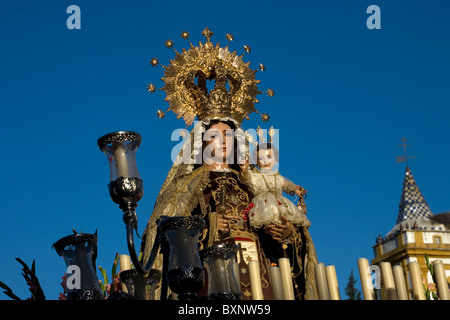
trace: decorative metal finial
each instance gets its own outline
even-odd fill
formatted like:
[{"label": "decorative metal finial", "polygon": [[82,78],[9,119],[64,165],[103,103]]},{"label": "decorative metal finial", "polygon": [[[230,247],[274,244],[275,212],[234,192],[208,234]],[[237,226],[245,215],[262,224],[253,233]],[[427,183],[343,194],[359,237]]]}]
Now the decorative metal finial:
[{"label": "decorative metal finial", "polygon": [[407,154],[407,147],[411,146],[406,144],[407,139],[406,141],[405,137],[401,137],[403,138],[400,141],[403,143],[399,145],[399,146],[403,147],[404,151],[404,155],[402,156],[397,156],[397,158],[396,162],[405,162],[407,167],[408,167],[408,159],[411,159],[416,158],[415,156],[411,157],[410,158]]},{"label": "decorative metal finial", "polygon": [[268,131],[268,134],[270,138],[269,137],[269,142],[272,143],[274,142],[274,135],[276,134],[276,130],[275,130],[272,125],[271,127]]},{"label": "decorative metal finial", "polygon": [[203,34],[206,38],[208,43],[209,41],[210,43],[210,39],[214,33],[207,27],[202,31],[202,36]]},{"label": "decorative metal finial", "polygon": [[260,143],[265,143],[264,135],[264,131],[259,125],[257,128],[257,134],[259,138]]}]

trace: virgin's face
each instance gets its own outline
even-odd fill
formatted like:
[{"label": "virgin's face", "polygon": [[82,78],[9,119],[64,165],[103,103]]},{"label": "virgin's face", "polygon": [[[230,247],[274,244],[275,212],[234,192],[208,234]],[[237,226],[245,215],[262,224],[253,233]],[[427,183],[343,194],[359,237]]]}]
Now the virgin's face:
[{"label": "virgin's face", "polygon": [[268,150],[260,150],[258,153],[258,157],[257,162],[258,166],[262,169],[273,169],[277,162],[274,153],[271,149],[266,149]]},{"label": "virgin's face", "polygon": [[203,155],[205,160],[208,159],[212,160],[217,163],[225,163],[227,159],[229,159],[233,151],[233,146],[234,140],[233,135],[233,131],[230,126],[224,123],[220,122],[213,125],[204,133],[203,139],[205,144],[204,153]]}]

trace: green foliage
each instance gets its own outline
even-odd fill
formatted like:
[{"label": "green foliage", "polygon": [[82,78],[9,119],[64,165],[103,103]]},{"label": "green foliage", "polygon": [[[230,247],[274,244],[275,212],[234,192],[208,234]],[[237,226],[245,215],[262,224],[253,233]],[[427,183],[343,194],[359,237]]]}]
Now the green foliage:
[{"label": "green foliage", "polygon": [[118,278],[117,269],[119,255],[117,252],[112,266],[111,273],[111,278],[113,281],[110,286],[109,283],[109,279],[106,270],[100,266],[98,266],[103,278],[103,282],[102,280],[99,281],[102,289],[102,291],[105,297],[109,295],[110,295],[117,290],[120,291],[120,288],[116,288],[116,285],[114,284],[114,278]]},{"label": "green foliage", "polygon": [[[431,300],[431,296],[434,300],[438,300],[439,298],[436,292],[432,291],[431,291],[429,286],[427,287],[424,282],[423,285],[425,296],[427,300]],[[434,283],[436,284],[437,283],[434,270],[434,266],[430,263],[429,258],[427,253],[425,253],[425,256],[426,264],[431,275]]]},{"label": "green foliage", "polygon": [[113,263],[112,270],[112,277],[113,277],[117,276],[117,272],[116,272],[117,270],[119,255],[117,252]]},{"label": "green foliage", "polygon": [[106,295],[106,286],[108,283],[108,277],[106,271],[100,266],[98,266],[98,268],[100,271],[103,277],[103,283],[100,279],[100,287],[101,285],[103,295]]},{"label": "green foliage", "polygon": [[345,289],[345,292],[348,297],[347,301],[348,300],[361,300],[361,293],[357,288],[356,290],[355,285],[357,281],[354,277],[353,274],[353,270],[351,270],[351,273],[348,280],[347,285]]}]

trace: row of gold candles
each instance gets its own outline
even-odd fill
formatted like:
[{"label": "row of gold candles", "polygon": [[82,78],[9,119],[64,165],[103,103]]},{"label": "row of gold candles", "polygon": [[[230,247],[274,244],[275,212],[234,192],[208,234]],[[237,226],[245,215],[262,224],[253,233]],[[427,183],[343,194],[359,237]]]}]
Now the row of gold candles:
[{"label": "row of gold candles", "polygon": [[[380,262],[379,266],[381,279],[374,279],[377,281],[383,280],[384,293],[387,300],[409,300],[409,295],[407,290],[405,276],[404,278],[402,267],[398,265],[391,266],[390,262]],[[361,257],[358,261],[358,265],[363,295],[365,300],[375,300],[375,294],[368,260]],[[419,262],[413,261],[408,263],[408,268],[413,298],[413,300],[426,300]],[[433,265],[435,276],[438,295],[441,300],[450,300],[450,296],[443,263],[441,260],[434,260]],[[380,275],[374,275],[376,277]]]},{"label": "row of gold candles", "polygon": [[[272,287],[274,300],[295,300],[294,291],[292,280],[292,275],[290,263],[288,258],[280,258],[278,261],[278,265],[274,264],[270,266],[270,276]],[[259,266],[259,262],[255,261],[249,261],[249,271],[251,283],[252,295],[252,300],[262,300],[264,299],[262,290],[261,286],[261,282]]]},{"label": "row of gold candles", "polygon": [[336,274],[336,270],[334,265],[328,265],[326,266],[322,263],[318,263],[314,268],[316,284],[317,291],[319,300],[340,300],[340,296],[338,283]]},{"label": "row of gold candles", "polygon": [[[387,300],[409,300],[409,297],[403,272],[402,267],[398,265],[391,266],[390,262],[380,262],[379,267]],[[295,300],[289,260],[285,258],[278,259],[278,266],[273,264],[270,268],[270,274],[274,297],[275,300]],[[335,266],[331,265],[326,266],[322,263],[318,263],[314,268],[316,280],[316,284],[319,300],[340,300],[339,288],[336,273]],[[358,258],[358,265],[363,295],[365,300],[375,300],[375,293],[368,259],[362,258]],[[414,300],[426,300],[419,263],[414,261],[408,264],[408,267],[412,290]],[[450,294],[442,260],[435,260],[432,262],[434,270],[438,295],[441,300],[450,300]],[[249,261],[249,269],[253,300],[260,300],[264,299],[262,291],[259,264],[257,261]],[[120,271],[131,269],[131,263],[129,255],[119,255]],[[126,292],[126,288],[123,284],[123,291]]]},{"label": "row of gold candles", "polygon": [[[274,299],[275,300],[295,300],[294,289],[292,279],[292,275],[290,263],[288,258],[280,258],[277,265],[270,266],[270,275]],[[326,266],[322,263],[318,263],[315,267],[316,284],[319,297],[320,300],[340,300],[339,288],[336,274],[335,265],[330,265]],[[253,300],[259,300],[263,299],[261,287],[261,280],[259,276],[259,263],[250,260],[249,267],[252,290],[252,296]]]}]

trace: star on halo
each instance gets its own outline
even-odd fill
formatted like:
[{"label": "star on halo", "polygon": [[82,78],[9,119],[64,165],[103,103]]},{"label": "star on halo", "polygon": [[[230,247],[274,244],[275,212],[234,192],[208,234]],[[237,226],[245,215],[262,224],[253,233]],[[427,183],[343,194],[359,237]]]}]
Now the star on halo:
[{"label": "star on halo", "polygon": [[261,120],[265,122],[269,121],[270,118],[268,114],[267,113],[263,113],[262,115],[261,113]]},{"label": "star on halo", "polygon": [[174,43],[173,42],[173,41],[169,39],[165,41],[165,46],[168,48],[173,48]]},{"label": "star on halo", "polygon": [[270,116],[267,114],[265,113],[264,112],[261,116],[262,121],[266,122],[269,121]]},{"label": "star on halo", "polygon": [[158,109],[157,114],[158,118],[162,119],[166,116],[165,115],[164,111],[162,111]]},{"label": "star on halo", "polygon": [[234,36],[231,34],[227,33],[226,35],[226,39],[229,41],[233,41],[234,40]]},{"label": "star on halo", "polygon": [[155,92],[156,88],[155,85],[151,84],[150,83],[147,87],[149,93],[150,92],[152,93]]},{"label": "star on halo", "polygon": [[185,31],[184,30],[181,34],[181,37],[184,39],[188,39],[190,37],[189,32]]},{"label": "star on halo", "polygon": [[151,58],[150,61],[150,65],[153,67],[155,67],[159,64],[159,60],[156,58]]}]

